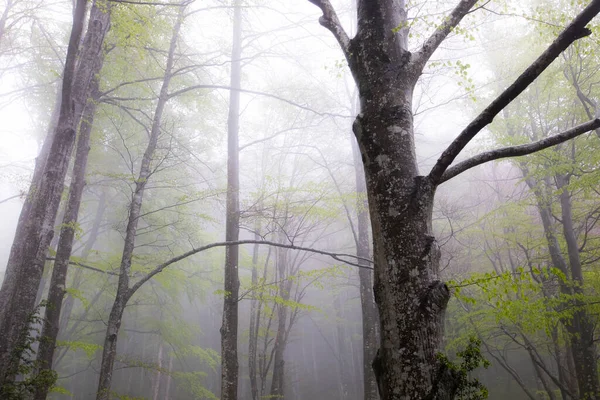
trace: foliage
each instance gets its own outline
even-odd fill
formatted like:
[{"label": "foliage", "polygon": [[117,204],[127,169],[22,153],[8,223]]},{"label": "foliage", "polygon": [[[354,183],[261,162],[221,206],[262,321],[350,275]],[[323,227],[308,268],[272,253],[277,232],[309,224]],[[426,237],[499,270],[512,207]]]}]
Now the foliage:
[{"label": "foliage", "polygon": [[489,367],[490,363],[485,359],[480,350],[481,340],[474,337],[470,337],[466,348],[455,355],[460,359],[459,363],[451,362],[448,357],[442,354],[438,354],[438,358],[443,368],[449,371],[456,387],[456,399],[461,400],[475,400],[486,399],[488,396],[488,391],[477,378],[471,378],[470,374],[481,366],[485,368]]},{"label": "foliage", "polygon": [[15,381],[9,378],[6,382],[0,389],[0,398],[4,400],[25,400],[40,387],[50,387],[56,382],[57,376],[56,372],[52,370],[38,370],[39,364],[35,359],[35,351],[34,346],[38,341],[42,319],[38,314],[41,308],[46,306],[46,302],[42,302],[28,318],[27,328],[21,333],[20,343],[16,346],[10,359],[10,366],[7,370],[6,377],[16,377]]}]

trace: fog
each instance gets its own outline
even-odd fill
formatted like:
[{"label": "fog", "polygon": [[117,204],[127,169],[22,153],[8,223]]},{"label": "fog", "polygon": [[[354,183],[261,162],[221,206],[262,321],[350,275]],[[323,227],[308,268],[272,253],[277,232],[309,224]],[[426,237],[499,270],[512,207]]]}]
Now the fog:
[{"label": "fog", "polygon": [[276,1],[246,0],[4,0],[0,1],[0,343],[0,399],[219,399],[228,400],[289,399],[600,399],[598,368],[599,213],[598,22],[599,1],[478,1],[316,0]]}]

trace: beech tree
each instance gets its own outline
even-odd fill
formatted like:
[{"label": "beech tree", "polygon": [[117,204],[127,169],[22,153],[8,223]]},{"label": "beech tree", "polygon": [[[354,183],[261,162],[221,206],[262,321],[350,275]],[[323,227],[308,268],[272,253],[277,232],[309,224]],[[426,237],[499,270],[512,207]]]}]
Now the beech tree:
[{"label": "beech tree", "polygon": [[75,140],[75,133],[83,108],[88,96],[89,85],[94,65],[103,41],[103,35],[98,36],[98,29],[103,32],[103,24],[92,20],[78,58],[77,56],[84,25],[87,1],[78,1],[75,8],[72,28],[64,70],[60,104],[60,112],[56,126],[46,140],[37,161],[32,184],[29,191],[28,198],[21,212],[17,229],[0,294],[0,379],[0,387],[13,379],[16,371],[15,367],[20,361],[16,353],[27,332],[30,315],[34,312],[36,296],[41,279],[48,246],[53,237],[53,227],[57,212],[71,153]]},{"label": "beech tree", "polygon": [[[451,167],[452,163],[470,141],[522,92],[567,48],[575,41],[592,33],[585,27],[600,10],[600,1],[592,1],[561,33],[554,41],[512,84],[484,109],[456,138],[442,154],[427,175],[420,175],[416,161],[412,104],[413,90],[426,64],[436,50],[467,14],[475,10],[476,0],[461,0],[416,52],[408,50],[409,20],[407,5],[403,0],[358,0],[357,5],[357,33],[352,39],[348,36],[329,0],[308,0],[321,9],[320,24],[332,32],[344,54],[359,90],[360,111],[354,122],[353,130],[359,144],[365,171],[373,237],[374,279],[375,300],[378,306],[381,332],[380,347],[372,364],[382,399],[452,399],[459,389],[455,373],[437,355],[442,335],[443,316],[450,294],[448,287],[439,278],[439,249],[432,231],[432,210],[436,188],[442,183],[473,167],[492,160],[529,154],[568,140],[600,126],[600,119],[595,119],[556,135],[530,144],[494,150],[477,155]],[[581,393],[589,398],[597,398],[597,393]]]}]

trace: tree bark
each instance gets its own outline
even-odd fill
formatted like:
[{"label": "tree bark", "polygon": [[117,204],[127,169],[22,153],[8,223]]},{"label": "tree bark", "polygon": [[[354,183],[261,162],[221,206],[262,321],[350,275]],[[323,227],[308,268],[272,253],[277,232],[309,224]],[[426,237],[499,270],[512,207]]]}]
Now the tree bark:
[{"label": "tree bark", "polygon": [[166,104],[169,98],[168,90],[172,75],[175,51],[183,18],[185,7],[181,7],[174,27],[169,49],[163,81],[155,110],[148,144],[144,153],[129,210],[128,223],[126,229],[116,296],[109,316],[104,343],[97,394],[97,400],[109,400],[113,368],[116,357],[118,335],[124,310],[129,300],[139,286],[129,287],[129,277],[135,243],[135,239],[143,201],[144,190],[152,174],[151,164],[160,134],[162,117]]},{"label": "tree bark", "polygon": [[448,167],[469,142],[486,126],[555,59],[574,41],[591,33],[585,26],[600,10],[600,1],[593,0],[539,57],[511,85],[465,128],[442,154],[427,176],[419,176],[415,152],[412,101],[414,87],[425,65],[433,53],[475,4],[477,0],[461,0],[416,53],[408,51],[409,22],[405,0],[358,0],[357,34],[351,40],[344,30],[329,0],[308,0],[322,9],[320,23],[332,32],[344,53],[359,90],[361,111],[354,122],[353,129],[360,147],[365,172],[373,238],[374,278],[375,300],[379,308],[380,332],[380,346],[373,365],[381,397],[386,400],[415,399],[452,399],[456,396],[457,383],[449,369],[441,365],[436,355],[442,338],[443,316],[450,295],[448,287],[439,280],[439,249],[432,232],[432,210],[435,191]]},{"label": "tree bark", "polygon": [[[80,67],[76,68],[77,54],[85,18],[87,0],[78,0],[75,11],[63,76],[60,113],[51,146],[40,179],[33,192],[30,205],[23,208],[9,258],[0,294],[0,387],[13,379],[19,360],[14,351],[27,333],[28,318],[35,310],[35,299],[43,271],[47,249],[52,239],[54,221],[58,208],[71,153],[75,139],[76,115],[73,104],[78,101],[77,96],[87,92],[90,75]],[[94,50],[88,47],[83,50],[81,57]]]},{"label": "tree bark", "polygon": [[[226,241],[237,241],[239,237],[239,138],[240,93],[238,89],[241,85],[241,25],[242,21],[241,8],[241,0],[236,0],[234,4],[232,61],[231,66],[230,87],[234,89],[230,91],[228,123],[228,153],[227,176],[226,225]],[[238,304],[239,290],[238,259],[239,255],[238,246],[227,246],[225,250],[224,289],[223,317],[220,331],[221,335],[221,358],[222,362],[221,377],[221,400],[236,400],[238,389],[238,353],[237,349],[238,331]]]},{"label": "tree bark", "polygon": [[[65,213],[61,227],[60,237],[51,278],[40,343],[37,355],[38,367],[41,371],[52,369],[53,357],[60,324],[60,316],[65,294],[67,272],[73,246],[81,201],[85,184],[85,175],[90,143],[90,137],[99,96],[99,88],[98,75],[102,66],[103,56],[101,55],[97,58],[90,87],[91,97],[84,110],[78,138],[72,179]],[[90,21],[101,20],[104,32],[97,33],[103,36],[108,29],[110,22],[108,12],[101,11],[96,7],[92,7]],[[49,390],[49,386],[38,386],[34,399],[39,400],[45,400]]]}]

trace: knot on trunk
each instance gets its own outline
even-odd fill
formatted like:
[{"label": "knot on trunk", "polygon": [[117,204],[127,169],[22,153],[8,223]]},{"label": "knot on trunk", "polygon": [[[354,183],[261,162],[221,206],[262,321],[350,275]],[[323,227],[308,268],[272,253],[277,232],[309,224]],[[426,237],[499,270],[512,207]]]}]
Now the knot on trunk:
[{"label": "knot on trunk", "polygon": [[448,286],[443,282],[437,280],[430,283],[424,294],[422,296],[420,305],[421,309],[429,315],[438,315],[444,311],[450,298],[450,292]]}]

